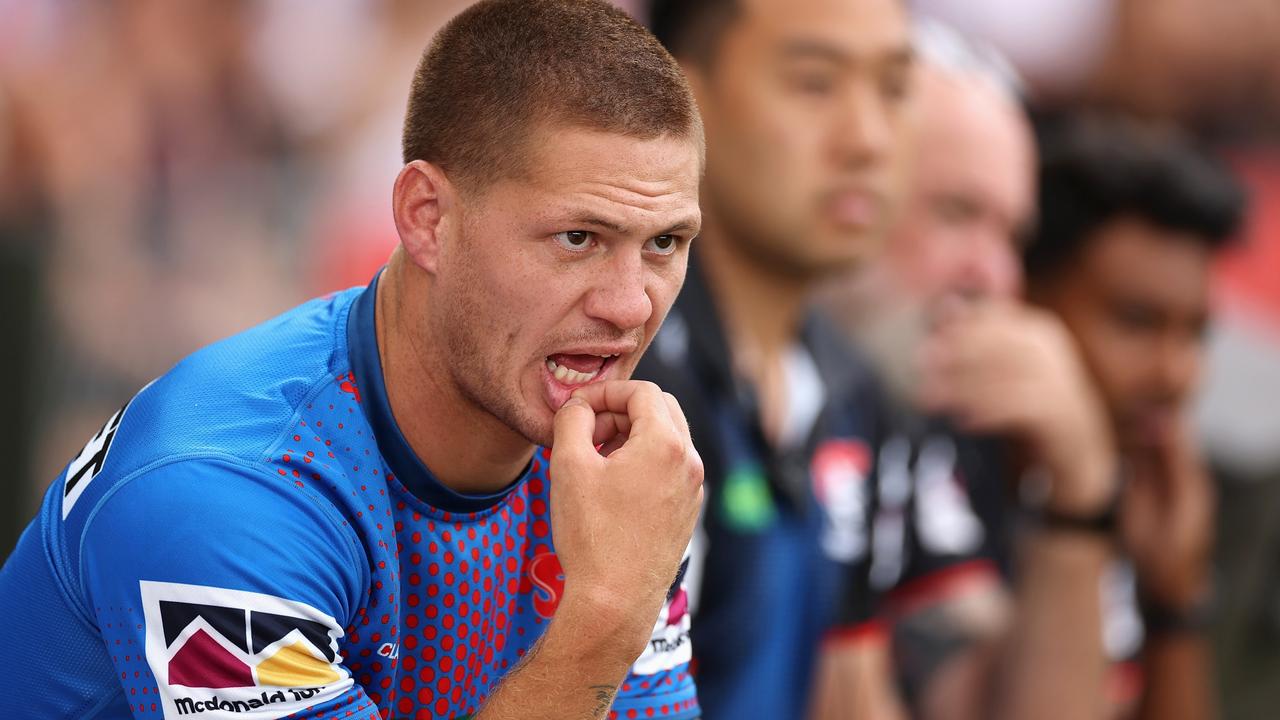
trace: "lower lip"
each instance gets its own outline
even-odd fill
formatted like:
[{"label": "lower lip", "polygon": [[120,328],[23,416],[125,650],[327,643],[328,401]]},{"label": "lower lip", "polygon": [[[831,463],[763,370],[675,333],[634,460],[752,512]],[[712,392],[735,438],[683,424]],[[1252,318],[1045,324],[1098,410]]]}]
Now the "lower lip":
[{"label": "lower lip", "polygon": [[545,357],[541,367],[542,378],[544,389],[544,397],[551,410],[555,413],[567,401],[575,390],[604,380],[611,369],[617,361],[619,357],[612,357],[604,361],[600,369],[592,379],[586,383],[570,385],[558,380],[546,366]]},{"label": "lower lip", "polygon": [[830,216],[838,226],[859,229],[866,229],[875,225],[879,216],[879,204],[871,194],[850,194],[836,197],[828,205]]}]

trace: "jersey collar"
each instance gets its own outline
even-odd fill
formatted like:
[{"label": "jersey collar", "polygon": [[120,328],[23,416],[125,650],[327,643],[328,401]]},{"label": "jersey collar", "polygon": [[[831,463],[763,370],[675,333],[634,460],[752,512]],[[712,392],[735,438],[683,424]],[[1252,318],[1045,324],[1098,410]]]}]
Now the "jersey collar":
[{"label": "jersey collar", "polygon": [[530,474],[529,466],[515,482],[500,492],[486,495],[465,495],[450,489],[437,479],[412,449],[395,420],[387,394],[376,333],[376,296],[381,270],[353,302],[348,319],[348,347],[351,366],[362,395],[361,407],[374,434],[379,451],[394,475],[411,493],[431,506],[452,513],[472,513],[487,510],[503,500],[507,494]]}]

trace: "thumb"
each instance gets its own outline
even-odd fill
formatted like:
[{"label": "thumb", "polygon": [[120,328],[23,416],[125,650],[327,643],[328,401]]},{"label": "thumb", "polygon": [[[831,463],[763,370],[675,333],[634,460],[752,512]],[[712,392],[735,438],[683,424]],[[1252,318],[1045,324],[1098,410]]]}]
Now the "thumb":
[{"label": "thumb", "polygon": [[596,413],[585,400],[575,396],[568,399],[557,412],[554,418],[552,451],[554,460],[557,455],[562,458],[579,457],[596,454],[593,438],[596,424]]}]

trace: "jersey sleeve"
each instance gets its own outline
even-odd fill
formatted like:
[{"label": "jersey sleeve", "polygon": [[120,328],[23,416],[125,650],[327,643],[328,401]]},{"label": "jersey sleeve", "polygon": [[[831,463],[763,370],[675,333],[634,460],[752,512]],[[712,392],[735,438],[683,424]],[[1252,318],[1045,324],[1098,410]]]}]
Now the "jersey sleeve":
[{"label": "jersey sleeve", "polygon": [[689,560],[686,550],[686,558],[661,610],[648,643],[639,659],[634,663],[628,676],[620,688],[609,717],[622,719],[659,717],[686,720],[701,717],[695,686],[690,670],[692,651],[689,635],[691,624],[686,586],[686,577]]},{"label": "jersey sleeve", "polygon": [[228,460],[199,459],[168,463],[120,484],[91,514],[80,537],[80,586],[88,611],[94,615],[134,717],[194,720],[244,718],[379,718],[378,710],[352,678],[339,649],[368,572],[353,536],[323,499],[266,475],[260,469]]}]

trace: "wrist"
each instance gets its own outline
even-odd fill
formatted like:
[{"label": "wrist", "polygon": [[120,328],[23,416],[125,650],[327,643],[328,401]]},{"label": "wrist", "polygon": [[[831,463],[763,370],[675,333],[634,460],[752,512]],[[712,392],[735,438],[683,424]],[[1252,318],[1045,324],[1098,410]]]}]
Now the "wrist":
[{"label": "wrist", "polygon": [[1023,479],[1021,497],[1023,507],[1033,513],[1086,520],[1081,525],[1110,525],[1113,530],[1116,520],[1112,515],[1118,512],[1121,487],[1116,464],[1110,454],[1089,454],[1077,456],[1077,461],[1070,463],[1061,461],[1043,464],[1029,470]]},{"label": "wrist", "polygon": [[[568,633],[570,639],[582,652],[607,661],[615,661],[629,667],[643,651],[660,611],[660,603],[638,603],[635,596],[619,593],[602,584],[578,584],[566,583],[563,595],[548,632],[557,624]],[[648,605],[654,605],[652,612],[648,612]]]},{"label": "wrist", "polygon": [[1119,492],[1113,492],[1110,500],[1100,505],[1086,509],[1075,509],[1067,510],[1050,504],[1041,509],[1035,518],[1036,527],[1042,531],[1079,535],[1104,540],[1109,543],[1115,540],[1119,524],[1120,498]]},{"label": "wrist", "polygon": [[1119,488],[1117,455],[1106,418],[1091,390],[1082,389],[1083,401],[1077,412],[1072,413],[1051,428],[1047,426],[1038,443],[1038,461],[1049,479],[1045,506],[1057,512],[1073,515],[1095,515],[1112,505]]},{"label": "wrist", "polygon": [[1202,634],[1213,620],[1214,606],[1212,593],[1206,590],[1193,597],[1170,601],[1141,595],[1139,602],[1145,630],[1148,636],[1153,638],[1172,637]]}]

